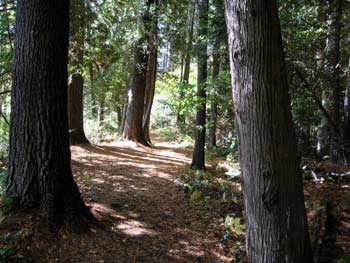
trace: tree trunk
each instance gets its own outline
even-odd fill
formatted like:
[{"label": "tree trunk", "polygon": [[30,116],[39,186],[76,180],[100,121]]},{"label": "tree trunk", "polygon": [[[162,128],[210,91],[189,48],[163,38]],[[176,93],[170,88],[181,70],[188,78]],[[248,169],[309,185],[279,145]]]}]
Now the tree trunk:
[{"label": "tree trunk", "polygon": [[[145,139],[148,144],[151,145],[150,132],[150,119],[153,102],[155,93],[155,89],[157,74],[158,64],[157,66],[158,52],[158,43],[157,45],[158,37],[158,21],[157,6],[151,14],[151,23],[149,43],[149,53],[148,66],[146,80],[146,89],[144,107],[143,126],[142,126]],[[157,5],[157,1],[155,4]]]},{"label": "tree trunk", "polygon": [[208,0],[198,0],[199,16],[199,33],[197,45],[198,55],[198,64],[197,87],[197,96],[199,100],[199,103],[196,116],[195,143],[192,160],[191,167],[194,167],[198,169],[205,169],[205,138],[206,130],[205,126],[206,122],[206,91],[207,69],[207,46],[206,41],[208,33]]},{"label": "tree trunk", "polygon": [[346,83],[344,101],[344,117],[343,134],[344,146],[346,161],[349,162],[350,160],[350,9],[349,7],[348,22],[348,27],[347,46],[349,51],[349,55],[348,64],[346,71]]},{"label": "tree trunk", "polygon": [[147,78],[146,85],[146,92],[144,109],[143,126],[143,131],[145,139],[149,145],[150,143],[151,145],[150,132],[150,120],[151,112],[153,104],[155,92],[155,88],[157,72],[157,53],[158,51],[156,46],[150,48],[149,63],[149,71],[148,69],[146,80]]},{"label": "tree trunk", "polygon": [[84,132],[83,111],[83,90],[84,80],[81,74],[73,74],[71,82],[68,88],[68,103],[69,123],[70,141],[71,145],[90,144],[86,137]]},{"label": "tree trunk", "polygon": [[91,63],[90,62],[89,69],[90,84],[91,102],[92,106],[91,111],[93,117],[97,118],[98,114],[96,99],[96,93],[94,84],[95,80],[94,73],[93,64]]},{"label": "tree trunk", "polygon": [[[185,49],[184,68],[183,72],[182,81],[181,79],[183,85],[180,91],[179,98],[180,104],[181,105],[181,100],[182,102],[184,96],[184,92],[183,90],[189,82],[191,59],[192,48],[193,44],[192,43],[193,41],[194,23],[195,8],[196,4],[195,1],[189,1],[189,6],[187,24],[186,46]],[[182,107],[180,106],[180,108],[177,117],[177,125],[181,125],[185,124],[185,116],[181,113]]]},{"label": "tree trunk", "polygon": [[98,111],[98,122],[99,126],[101,126],[105,119],[105,98],[104,94],[100,94],[99,100],[98,104],[99,102]]},{"label": "tree trunk", "polygon": [[[214,96],[211,96],[210,109],[210,118],[209,139],[209,143],[208,141],[210,147],[217,147],[216,136],[216,128],[218,109],[217,101],[218,87],[217,89],[218,83],[218,79],[220,71],[220,43],[221,45],[220,38],[220,29],[215,23],[214,34],[213,52],[212,79],[212,91],[211,91]],[[217,1],[213,3],[215,3],[216,19],[218,19],[220,15],[224,13],[222,6],[223,6],[223,1]]]},{"label": "tree trunk", "polygon": [[126,139],[148,145],[147,141],[146,141],[143,129],[144,102],[145,98],[146,81],[148,65],[149,51],[149,42],[150,22],[150,7],[154,2],[154,0],[145,0],[145,7],[140,11],[138,25],[140,36],[136,43],[134,60],[133,79],[131,87],[129,91],[129,98],[125,125],[123,135]]},{"label": "tree trunk", "polygon": [[[321,158],[322,157],[328,153],[329,146],[330,128],[329,122],[326,117],[322,114],[321,122],[320,126],[317,132],[317,156]],[[328,95],[326,91],[322,91],[322,105],[325,110],[329,109],[329,99]]]},{"label": "tree trunk", "polygon": [[314,262],[309,239],[307,220],[304,204],[302,177],[300,172],[295,134],[291,114],[286,71],[283,55],[281,33],[276,2],[272,0],[226,0],[226,16],[229,35],[231,69],[236,121],[238,131],[240,164],[244,181],[244,197],[246,217],[246,243],[249,262],[259,263],[300,262]]},{"label": "tree trunk", "polygon": [[16,43],[14,61],[15,66],[13,78],[10,139],[9,172],[7,191],[9,195],[14,196],[15,208],[30,209],[38,207],[48,215],[51,222],[56,223],[68,222],[78,229],[86,230],[87,224],[85,218],[90,215],[87,208],[80,196],[79,190],[73,178],[70,162],[67,104],[67,83],[69,12],[69,0],[56,1],[34,0],[17,0]]},{"label": "tree trunk", "polygon": [[126,118],[127,106],[128,105],[124,105],[123,108],[122,116],[122,120],[120,128],[120,132],[122,135],[124,130]]},{"label": "tree trunk", "polygon": [[334,43],[334,53],[333,76],[333,82],[334,80],[333,89],[333,121],[337,128],[332,130],[331,153],[331,158],[333,162],[337,162],[342,159],[342,155],[340,145],[340,139],[337,132],[340,130],[340,120],[341,122],[340,113],[340,98],[341,94],[340,81],[340,43],[341,25],[341,21],[343,0],[336,0],[336,16],[335,20]]},{"label": "tree trunk", "polygon": [[[322,103],[323,107],[327,110],[329,109],[329,91],[330,93],[329,87],[331,84],[331,80],[332,64],[334,47],[334,43],[333,39],[334,31],[333,8],[329,0],[327,2],[328,13],[326,17],[327,21],[327,27],[326,42],[324,58],[324,65],[323,69],[325,77],[322,81],[323,90],[322,95]],[[330,138],[331,129],[326,118],[322,115],[321,123],[317,135],[318,139],[317,148],[317,154],[320,158],[325,155],[329,152]]]},{"label": "tree trunk", "polygon": [[71,145],[76,145],[89,143],[85,135],[84,129],[83,106],[84,106],[83,99],[84,79],[82,75],[82,69],[84,61],[85,22],[84,16],[80,15],[85,13],[85,5],[83,0],[71,0],[70,25],[70,43],[71,55],[69,61],[69,63],[72,68],[71,82],[69,86],[68,99],[69,126],[70,134],[70,141]]},{"label": "tree trunk", "polygon": [[[210,110],[210,119],[209,140],[209,146],[211,147],[215,147],[217,146],[216,137],[216,126],[218,110],[217,107],[218,107],[217,102],[217,97],[216,99],[215,97],[211,99]],[[213,75],[212,73],[213,79],[213,93],[217,95],[217,87],[216,89],[217,84],[217,80],[219,75],[220,69],[220,56],[218,48],[220,46],[216,43],[214,44],[213,57]]]}]

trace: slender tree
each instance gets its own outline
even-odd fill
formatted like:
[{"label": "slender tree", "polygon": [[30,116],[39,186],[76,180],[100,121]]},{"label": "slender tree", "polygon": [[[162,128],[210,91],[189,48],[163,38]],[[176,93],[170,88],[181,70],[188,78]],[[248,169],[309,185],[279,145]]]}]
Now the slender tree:
[{"label": "slender tree", "polygon": [[211,147],[217,147],[216,134],[217,123],[218,107],[218,91],[219,93],[218,84],[218,80],[220,72],[221,57],[220,48],[223,41],[227,42],[226,36],[227,34],[224,17],[224,0],[216,0],[212,2],[215,9],[212,20],[211,30],[212,44],[212,59],[213,57],[212,66],[212,83],[211,92],[212,94],[210,102],[210,117],[209,136],[208,145]]},{"label": "slender tree", "polygon": [[347,161],[350,161],[350,8],[349,8],[347,26],[348,27],[347,48],[348,46],[349,54],[348,65],[346,71],[346,83],[344,101],[344,114],[343,137],[345,150],[345,154]]},{"label": "slender tree", "polygon": [[343,0],[337,0],[336,3],[335,32],[334,30],[334,62],[332,66],[333,84],[333,121],[335,125],[335,129],[332,130],[331,153],[331,157],[333,162],[339,162],[342,158],[342,151],[340,147],[340,142],[339,133],[341,124],[340,109],[341,88],[340,79],[340,51],[341,29],[341,21],[343,5]]},{"label": "slender tree", "polygon": [[[210,102],[210,118],[209,139],[209,146],[212,147],[217,147],[216,136],[217,119],[218,109],[217,99],[213,97]],[[213,50],[213,60],[212,71],[213,85],[212,89],[214,94],[217,94],[218,89],[217,88],[217,81],[219,76],[220,70],[220,54],[219,50],[220,44],[216,38],[214,43]]]},{"label": "slender tree", "polygon": [[144,113],[142,127],[144,136],[147,143],[151,145],[150,132],[150,122],[151,112],[153,104],[155,92],[155,87],[158,67],[157,63],[158,55],[158,17],[158,1],[156,0],[153,10],[149,11],[151,12],[150,16],[151,22],[149,36],[149,58],[147,67],[148,67],[147,71],[146,82],[146,89],[144,103]]},{"label": "slender tree", "polygon": [[[180,103],[184,96],[184,92],[183,88],[185,88],[187,84],[189,84],[190,71],[191,61],[191,57],[193,45],[194,26],[194,22],[195,10],[196,4],[194,0],[190,0],[188,4],[188,10],[187,25],[186,36],[185,41],[186,41],[184,53],[184,59],[183,73],[181,79],[182,84],[184,84],[181,90],[180,91],[180,95],[179,97]],[[177,124],[182,126],[185,122],[185,117],[181,112],[181,106],[180,108],[177,117]]]},{"label": "slender tree", "polygon": [[89,143],[85,135],[84,129],[83,112],[83,95],[84,79],[82,74],[82,70],[84,57],[85,26],[85,9],[86,9],[84,1],[80,0],[71,0],[70,19],[70,49],[71,49],[69,62],[72,69],[71,81],[69,85],[68,100],[69,125],[70,135],[70,141],[71,145],[75,145]]},{"label": "slender tree", "polygon": [[208,57],[207,52],[207,42],[206,44],[208,33],[208,0],[198,0],[199,19],[198,40],[197,44],[198,60],[197,92],[197,96],[199,100],[199,106],[197,110],[196,117],[195,143],[192,160],[191,167],[195,167],[199,169],[205,169],[205,141],[206,127],[205,129],[206,121],[206,92],[207,70],[207,61]]},{"label": "slender tree", "polygon": [[244,181],[244,194],[246,217],[246,242],[249,261],[254,263],[281,262],[314,262],[310,244],[304,202],[302,180],[299,165],[296,141],[290,108],[290,101],[288,93],[287,74],[283,56],[281,32],[276,1],[272,0],[226,0],[226,17],[229,37],[231,69],[236,121],[238,131],[240,164]]},{"label": "slender tree", "polygon": [[39,208],[47,214],[51,222],[56,223],[68,222],[77,229],[87,229],[86,218],[90,216],[89,212],[80,196],[79,190],[73,178],[70,162],[67,104],[67,81],[69,14],[69,0],[52,1],[38,0],[17,0],[16,38],[12,96],[10,139],[9,173],[7,193],[14,197],[14,208],[32,209]]}]

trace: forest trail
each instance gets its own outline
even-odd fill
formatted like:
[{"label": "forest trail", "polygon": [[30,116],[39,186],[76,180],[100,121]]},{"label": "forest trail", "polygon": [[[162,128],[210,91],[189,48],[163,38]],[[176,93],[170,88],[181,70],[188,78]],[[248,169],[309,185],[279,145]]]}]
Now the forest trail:
[{"label": "forest trail", "polygon": [[230,262],[229,251],[221,244],[223,228],[212,222],[214,214],[210,211],[203,211],[181,191],[176,187],[181,170],[185,165],[190,163],[191,150],[165,142],[161,137],[153,136],[154,148],[141,147],[129,142],[72,147],[73,170],[80,187],[83,197],[103,227],[93,229],[93,235],[78,245],[74,239],[65,243],[65,250],[58,262],[66,262],[69,258],[75,262],[218,262]]}]

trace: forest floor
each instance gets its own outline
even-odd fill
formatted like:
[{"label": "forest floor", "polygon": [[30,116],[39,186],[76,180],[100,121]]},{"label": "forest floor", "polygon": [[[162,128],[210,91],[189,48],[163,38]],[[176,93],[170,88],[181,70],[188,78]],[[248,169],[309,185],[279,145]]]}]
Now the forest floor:
[{"label": "forest floor", "polygon": [[[63,229],[58,232],[52,232],[42,217],[20,213],[2,217],[0,223],[0,262],[65,262],[98,263],[139,262],[149,263],[186,262],[190,263],[239,262],[233,260],[234,254],[240,251],[244,261],[244,237],[242,229],[243,221],[233,219],[230,237],[225,230],[225,217],[230,213],[236,213],[232,216],[242,217],[242,193],[233,191],[231,197],[233,201],[227,201],[225,196],[217,198],[212,193],[202,198],[205,192],[195,191],[191,193],[185,192],[188,185],[184,180],[189,180],[189,175],[184,173],[184,167],[189,164],[192,150],[165,142],[161,137],[153,137],[155,147],[149,148],[131,143],[123,142],[72,147],[73,171],[84,199],[99,223],[91,226],[91,233],[81,235],[70,233]],[[338,258],[350,253],[350,207],[348,203],[350,199],[350,184],[319,183],[305,182],[305,192],[308,209],[308,215],[311,223],[322,198],[332,205],[333,224],[336,229],[334,256]],[[218,179],[219,183],[225,193],[227,187],[223,183],[223,179]],[[321,221],[327,220],[327,213],[321,216]],[[209,167],[215,176],[215,168]],[[236,184],[234,188],[240,190],[240,186]]]}]

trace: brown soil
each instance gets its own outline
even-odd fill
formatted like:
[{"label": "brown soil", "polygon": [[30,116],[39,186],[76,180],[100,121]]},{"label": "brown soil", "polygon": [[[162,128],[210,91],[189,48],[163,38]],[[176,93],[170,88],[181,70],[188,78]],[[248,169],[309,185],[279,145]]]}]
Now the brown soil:
[{"label": "brown soil", "polygon": [[[53,262],[110,263],[126,262],[163,263],[173,262],[200,263],[232,262],[235,249],[240,248],[245,263],[244,250],[244,237],[242,233],[224,241],[224,217],[234,211],[237,217],[242,217],[242,199],[240,193],[236,202],[223,202],[214,198],[206,203],[202,200],[192,201],[189,195],[178,189],[183,167],[190,162],[191,150],[165,142],[160,138],[154,138],[155,148],[149,148],[125,142],[77,147],[72,147],[73,169],[83,197],[98,221],[98,225],[92,225],[90,233],[81,235],[73,234],[64,229],[52,233],[43,216],[19,213],[0,218],[0,262],[48,263]],[[322,198],[331,201],[336,231],[335,244],[331,262],[342,257],[350,256],[350,211],[348,201],[350,197],[349,184],[336,184],[331,182],[317,183],[305,181],[305,195],[310,225]],[[321,234],[320,241],[328,237]],[[215,165],[223,160],[215,160]],[[323,221],[327,220],[323,214]]]},{"label": "brown soil", "polygon": [[232,252],[223,241],[223,216],[220,211],[200,208],[196,202],[190,200],[187,195],[178,190],[176,186],[181,168],[190,162],[189,156],[192,151],[159,141],[156,137],[154,149],[128,143],[120,143],[72,147],[73,170],[84,199],[99,222],[89,234],[77,235],[61,230],[57,233],[50,232],[49,228],[42,218],[29,215],[18,214],[3,219],[0,225],[0,232],[6,245],[9,249],[8,262],[26,262],[148,262],[231,262]]}]

